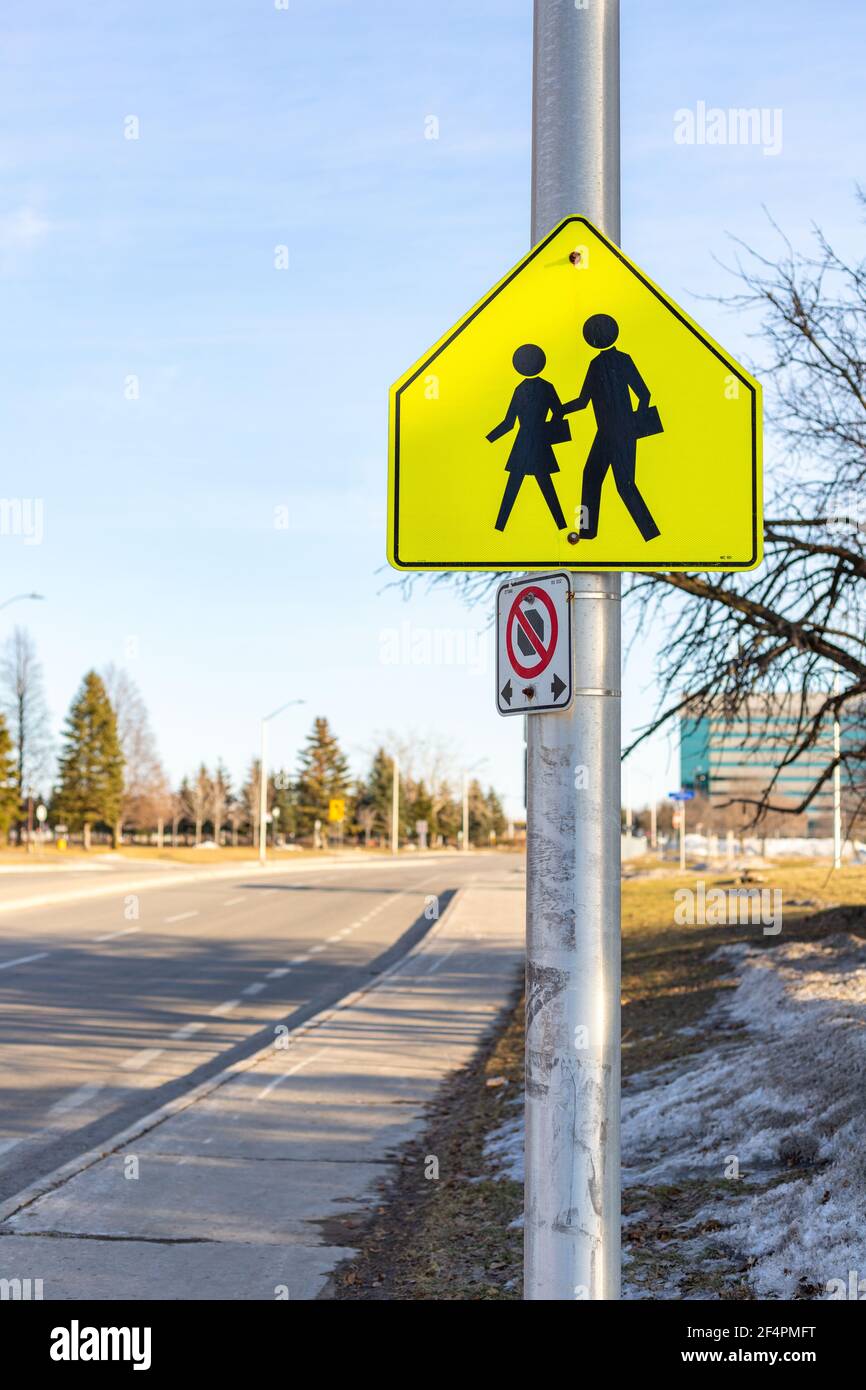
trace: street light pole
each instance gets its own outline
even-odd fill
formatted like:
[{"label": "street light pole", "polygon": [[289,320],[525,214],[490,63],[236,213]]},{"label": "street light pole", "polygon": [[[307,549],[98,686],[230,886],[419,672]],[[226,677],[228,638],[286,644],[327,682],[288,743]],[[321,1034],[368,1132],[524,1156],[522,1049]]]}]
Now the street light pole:
[{"label": "street light pole", "polygon": [[34,592],[32,593],[24,593],[15,595],[0,603],[0,610],[18,601],[25,600],[44,600],[45,596]]},{"label": "street light pole", "polygon": [[267,812],[267,724],[285,710],[291,707],[306,703],[303,699],[296,699],[286,703],[261,720],[260,773],[259,804],[259,861],[263,866],[266,862],[267,854],[266,820]]},{"label": "street light pole", "polygon": [[[579,571],[572,576],[576,699],[570,711],[528,717],[525,1299],[530,1300],[617,1300],[620,1288],[620,575]],[[535,0],[534,22],[532,239],[535,244],[565,216],[582,213],[615,242],[620,240],[619,110],[619,0],[593,0],[581,8],[571,0]],[[578,261],[574,269],[576,301],[582,272]]]},{"label": "street light pole", "polygon": [[398,758],[394,754],[393,759],[392,802],[391,833],[391,851],[395,856],[399,851],[399,769]]}]

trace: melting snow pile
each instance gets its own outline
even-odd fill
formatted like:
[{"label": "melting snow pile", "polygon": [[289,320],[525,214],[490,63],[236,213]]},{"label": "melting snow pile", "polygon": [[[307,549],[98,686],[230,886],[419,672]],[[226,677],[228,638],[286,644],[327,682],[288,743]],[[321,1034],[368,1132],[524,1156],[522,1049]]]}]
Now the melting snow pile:
[{"label": "melting snow pile", "polygon": [[[840,934],[819,942],[781,944],[765,950],[740,945],[721,948],[719,954],[733,965],[739,980],[712,1012],[705,1050],[630,1080],[623,1097],[623,1182],[638,1186],[674,1183],[697,1177],[722,1179],[737,1172],[762,1191],[749,1195],[732,1175],[729,1195],[702,1210],[694,1221],[718,1220],[725,1229],[719,1237],[753,1263],[749,1277],[759,1298],[846,1296],[852,1271],[866,1278],[866,941]],[[495,1164],[510,1177],[521,1176],[522,1136],[520,1119],[512,1119],[492,1136],[487,1148]]]},{"label": "melting snow pile", "polygon": [[[751,858],[765,856],[771,859],[791,857],[799,858],[820,859],[832,858],[834,853],[834,842],[832,838],[798,837],[771,838],[749,837],[736,837],[733,841],[735,856]],[[686,833],[686,847],[689,854],[726,856],[727,844],[725,833],[712,836]],[[842,858],[860,863],[866,861],[866,844],[857,840],[844,840],[842,847]],[[672,844],[675,852],[677,842],[673,839]]]}]

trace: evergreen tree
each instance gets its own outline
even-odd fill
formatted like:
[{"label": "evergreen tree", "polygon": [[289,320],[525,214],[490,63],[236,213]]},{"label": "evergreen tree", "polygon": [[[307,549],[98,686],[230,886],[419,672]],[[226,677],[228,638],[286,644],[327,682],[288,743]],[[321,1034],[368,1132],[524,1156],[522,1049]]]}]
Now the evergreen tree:
[{"label": "evergreen tree", "polygon": [[325,718],[317,718],[300,757],[300,770],[297,785],[297,823],[301,833],[313,833],[315,819],[321,820],[323,827],[327,825],[330,798],[348,797],[351,783],[348,762]]},{"label": "evergreen tree", "polygon": [[507,829],[508,823],[499,795],[492,786],[487,790],[486,803],[488,822],[488,832],[492,831],[498,840],[502,838]]},{"label": "evergreen tree", "polygon": [[348,828],[349,833],[356,837],[358,843],[362,843],[368,849],[370,846],[375,824],[375,813],[368,797],[367,786],[363,779],[357,779],[354,784],[352,792],[352,816]]},{"label": "evergreen tree", "polygon": [[0,714],[0,833],[7,835],[11,826],[17,815],[19,806],[18,773],[13,742],[5,718]]},{"label": "evergreen tree", "polygon": [[440,786],[435,804],[436,810],[437,834],[441,834],[447,843],[457,844],[458,833],[462,826],[462,801],[453,795],[449,784],[446,780]]},{"label": "evergreen tree", "polygon": [[[382,837],[390,836],[393,789],[393,759],[381,746],[374,754],[369,774],[364,787],[362,807],[372,812],[371,832]],[[405,801],[401,795],[401,807]]]},{"label": "evergreen tree", "polygon": [[276,828],[278,832],[291,839],[298,833],[298,785],[286,770],[278,770],[270,780],[270,790],[269,801],[272,811],[279,811]]},{"label": "evergreen tree", "polygon": [[73,830],[82,829],[85,849],[90,849],[92,824],[101,822],[111,827],[113,834],[119,816],[123,789],[124,763],[118,736],[116,718],[101,678],[93,670],[86,675],[69,711],[64,730],[64,744],[59,763],[58,813]]},{"label": "evergreen tree", "polygon": [[469,843],[478,846],[483,846],[487,844],[489,839],[490,819],[488,805],[480,784],[476,778],[469,783],[468,792],[468,817]]},{"label": "evergreen tree", "polygon": [[438,832],[433,799],[427,789],[425,782],[421,780],[407,788],[406,807],[406,819],[409,834],[414,838],[418,837],[416,826],[419,821],[427,821],[427,844],[432,844],[434,836]]}]

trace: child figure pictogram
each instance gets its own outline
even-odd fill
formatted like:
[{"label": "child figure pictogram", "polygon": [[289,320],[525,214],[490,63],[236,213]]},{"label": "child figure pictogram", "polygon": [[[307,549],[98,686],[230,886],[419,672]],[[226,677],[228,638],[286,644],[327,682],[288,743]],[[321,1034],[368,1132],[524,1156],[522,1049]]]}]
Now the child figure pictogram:
[{"label": "child figure pictogram", "polygon": [[492,443],[511,431],[517,423],[518,431],[505,466],[508,478],[495,526],[498,531],[504,531],[524,479],[534,476],[558,530],[566,529],[566,522],[551,476],[560,470],[552,446],[570,439],[570,428],[563,415],[563,406],[553,385],[540,376],[546,364],[545,352],[535,344],[525,344],[516,350],[512,359],[515,370],[525,378],[515,389],[505,418],[485,437]]}]

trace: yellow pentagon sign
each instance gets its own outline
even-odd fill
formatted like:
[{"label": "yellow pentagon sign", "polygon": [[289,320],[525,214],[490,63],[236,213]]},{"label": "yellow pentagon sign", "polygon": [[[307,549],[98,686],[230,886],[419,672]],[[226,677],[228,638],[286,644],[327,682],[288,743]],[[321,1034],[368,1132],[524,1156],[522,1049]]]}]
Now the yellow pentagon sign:
[{"label": "yellow pentagon sign", "polygon": [[345,817],[345,798],[330,798],[329,803],[328,820],[332,823],[340,823],[344,821]]},{"label": "yellow pentagon sign", "polygon": [[761,560],[761,388],[757,381],[584,217],[570,217],[561,223],[391,388],[388,561],[400,569],[736,570],[754,568]]}]

